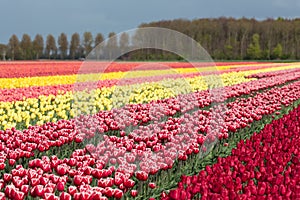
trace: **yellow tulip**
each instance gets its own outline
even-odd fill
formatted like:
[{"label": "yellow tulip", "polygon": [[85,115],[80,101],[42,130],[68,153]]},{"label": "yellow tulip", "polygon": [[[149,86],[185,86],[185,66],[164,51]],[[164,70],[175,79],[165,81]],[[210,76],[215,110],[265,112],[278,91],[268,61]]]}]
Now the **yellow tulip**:
[{"label": "yellow tulip", "polygon": [[[244,77],[257,73],[280,70],[299,67],[300,65],[290,65],[287,66],[246,71],[225,73],[220,75],[197,76],[192,78],[178,79],[168,79],[156,82],[119,86],[115,86],[108,88],[99,88],[92,91],[79,91],[75,93],[71,91],[63,93],[57,95],[41,96],[37,98],[26,98],[22,101],[10,102],[0,102],[0,122],[1,128],[5,129],[12,126],[21,125],[25,127],[36,124],[41,124],[50,121],[56,121],[59,119],[67,119],[75,117],[76,114],[85,113],[93,114],[101,110],[108,110],[129,104],[136,103],[147,103],[153,100],[175,97],[180,94],[186,94],[192,92],[204,90],[211,88],[227,86],[233,85],[253,80]],[[56,81],[63,80],[66,76],[56,76],[54,77],[47,77],[51,80],[49,86]],[[193,73],[195,69],[184,68],[186,69],[175,69],[181,73]],[[165,73],[170,73],[170,70],[159,73],[161,71],[149,70],[151,75],[157,75]],[[14,84],[25,85],[21,81],[27,79],[14,79]],[[140,77],[148,73],[136,71],[132,73]],[[124,73],[109,74],[113,77],[120,78]],[[40,84],[46,84],[46,82],[42,83],[45,77],[39,77]],[[68,81],[74,81],[74,77],[67,76],[70,80]],[[83,76],[81,80],[85,80],[89,77]],[[109,78],[107,74],[100,78]],[[227,66],[220,69],[227,69],[231,67]],[[97,78],[94,74],[91,78]]]}]

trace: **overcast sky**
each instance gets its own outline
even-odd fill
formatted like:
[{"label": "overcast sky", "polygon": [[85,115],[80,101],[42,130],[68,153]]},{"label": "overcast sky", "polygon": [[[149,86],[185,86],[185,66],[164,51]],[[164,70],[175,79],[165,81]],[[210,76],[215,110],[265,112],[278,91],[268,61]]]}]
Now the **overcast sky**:
[{"label": "overcast sky", "polygon": [[11,0],[0,0],[0,17],[1,21],[0,36],[0,43],[7,43],[12,34],[16,34],[21,39],[23,33],[27,33],[33,37],[38,33],[44,36],[50,33],[57,37],[61,32],[65,32],[70,37],[72,33],[77,32],[81,34],[86,31],[90,31],[94,34],[101,32],[106,38],[109,32],[113,31],[117,33],[130,29],[135,28],[143,22],[148,22],[166,19],[174,19],[178,18],[193,19],[207,17],[218,17],[222,16],[239,18],[242,17],[253,17],[259,19],[283,17],[288,18],[300,17],[300,0],[200,0],[109,0]]}]

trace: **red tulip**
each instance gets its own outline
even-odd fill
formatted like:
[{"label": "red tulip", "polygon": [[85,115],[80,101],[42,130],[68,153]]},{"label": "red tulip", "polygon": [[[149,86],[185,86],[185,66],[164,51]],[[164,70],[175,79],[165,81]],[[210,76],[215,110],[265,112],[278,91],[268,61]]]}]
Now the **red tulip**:
[{"label": "red tulip", "polygon": [[5,167],[6,166],[5,163],[0,163],[0,170],[3,170]]},{"label": "red tulip", "polygon": [[74,179],[73,181],[76,186],[77,186],[81,185],[82,177],[80,175],[76,175],[75,174]]},{"label": "red tulip", "polygon": [[146,181],[148,178],[148,174],[146,172],[142,171],[137,171],[136,174],[137,179],[139,179],[141,181]]},{"label": "red tulip", "polygon": [[118,199],[121,199],[123,196],[123,192],[121,190],[117,189],[115,189],[114,192],[114,197]]},{"label": "red tulip", "polygon": [[68,189],[68,193],[73,196],[77,191],[77,188],[74,186],[69,186]]},{"label": "red tulip", "polygon": [[5,173],[4,175],[3,173],[3,180],[6,182],[10,182],[12,178],[12,175],[10,174]]},{"label": "red tulip", "polygon": [[67,172],[67,168],[65,166],[59,165],[58,165],[56,169],[57,174],[61,176],[65,175]]},{"label": "red tulip", "polygon": [[132,197],[136,197],[138,195],[138,191],[136,190],[131,190],[130,193]]},{"label": "red tulip", "polygon": [[65,192],[62,192],[60,196],[60,200],[71,200],[72,199],[71,195]]},{"label": "red tulip", "polygon": [[77,161],[75,160],[77,159],[71,158],[70,157],[68,164],[68,165],[72,167],[73,166],[75,166]]},{"label": "red tulip", "polygon": [[21,190],[26,196],[28,194],[29,190],[29,185],[23,185],[21,186]]},{"label": "red tulip", "polygon": [[60,191],[64,191],[65,185],[65,183],[61,182],[60,181],[57,185],[57,190]]},{"label": "red tulip", "polygon": [[173,199],[180,199],[180,191],[178,190],[171,190],[169,193],[170,198]]},{"label": "red tulip", "polygon": [[44,199],[47,200],[55,200],[55,195],[52,193],[45,193],[44,195]]},{"label": "red tulip", "polygon": [[156,184],[152,182],[150,184],[149,182],[149,186],[152,190],[153,189],[156,187]]},{"label": "red tulip", "polygon": [[9,164],[10,166],[14,166],[14,165],[16,162],[17,161],[13,159],[9,159]]}]

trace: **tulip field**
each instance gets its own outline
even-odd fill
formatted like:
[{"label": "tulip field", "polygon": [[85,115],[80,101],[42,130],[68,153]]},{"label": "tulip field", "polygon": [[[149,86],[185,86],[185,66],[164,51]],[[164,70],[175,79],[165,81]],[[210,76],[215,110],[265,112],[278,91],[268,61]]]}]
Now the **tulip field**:
[{"label": "tulip field", "polygon": [[[226,62],[209,63],[203,64],[179,62],[163,62],[158,64],[168,67],[158,69],[154,63],[128,62],[99,63],[78,75],[83,62],[18,61],[0,63],[0,199],[59,199],[63,200],[154,199],[170,200],[201,199],[300,199],[300,63]],[[138,69],[139,64],[146,66]]]}]

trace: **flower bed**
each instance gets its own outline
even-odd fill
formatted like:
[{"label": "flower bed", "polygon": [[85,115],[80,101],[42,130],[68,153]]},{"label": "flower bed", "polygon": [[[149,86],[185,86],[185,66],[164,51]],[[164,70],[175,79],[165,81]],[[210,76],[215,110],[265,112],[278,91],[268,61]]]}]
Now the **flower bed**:
[{"label": "flower bed", "polygon": [[197,175],[191,176],[182,176],[177,189],[171,190],[168,194],[163,193],[161,199],[191,199],[196,197],[203,199],[274,199],[296,199],[300,198],[300,139],[300,106],[279,120],[275,120],[270,124],[266,125],[264,129],[259,133],[254,133],[252,137],[246,141],[242,140],[238,143],[237,147],[233,149],[231,155],[224,158],[218,158],[218,162],[211,166],[207,165],[204,170],[200,171]]},{"label": "flower bed", "polygon": [[[291,151],[288,147],[298,144],[299,121],[293,119],[298,117],[299,108],[287,115],[282,119],[275,122],[300,104],[300,72],[288,66],[275,75],[273,68],[266,73],[268,69],[244,72],[237,72],[229,76],[225,87],[199,91],[188,94],[181,94],[171,97],[158,96],[159,100],[144,99],[136,95],[136,100],[140,99],[144,104],[121,104],[120,108],[109,109],[90,115],[81,115],[71,119],[52,122],[46,118],[40,125],[30,126],[25,130],[9,129],[0,132],[0,199],[30,199],[34,198],[53,199],[145,199],[152,198],[175,199],[205,198],[209,199],[227,196],[231,199],[239,195],[243,199],[275,197],[294,198],[299,186],[293,183],[299,181],[296,174],[298,167],[293,165],[300,160],[294,158],[296,147]],[[57,104],[64,95],[50,95],[44,97],[45,106],[41,106],[41,100],[36,107],[41,109],[48,106],[48,97]],[[272,194],[270,192],[279,175],[285,176],[286,170],[293,184],[287,185],[284,177]],[[260,72],[256,79],[239,82],[236,78]],[[221,88],[223,92],[219,99],[211,97],[211,93],[217,93]],[[258,132],[266,127],[260,134],[255,134],[251,139],[237,145],[238,142],[252,136],[254,132]],[[283,137],[278,130],[274,136],[270,133],[276,128],[282,128]],[[68,108],[69,98],[61,108],[64,113]],[[267,168],[274,178],[268,180]],[[146,87],[140,94],[146,93],[152,90]],[[29,110],[24,103],[17,107]],[[283,168],[273,170],[275,165],[281,166],[281,162]],[[219,177],[225,177],[218,183],[222,186],[216,185]],[[272,156],[268,151],[275,152],[276,156]],[[246,158],[239,163],[238,157]],[[8,109],[14,104],[6,103]],[[35,113],[42,119],[39,111]],[[255,168],[247,165],[249,161]],[[196,88],[202,87],[195,82]],[[288,129],[284,123],[290,123]],[[294,130],[292,134],[285,130]],[[225,165],[230,165],[229,172]],[[229,164],[225,161],[231,158]],[[267,159],[273,162],[263,162]],[[264,137],[265,130],[269,131]],[[200,171],[199,175],[193,175]]]},{"label": "flower bed", "polygon": [[[153,138],[154,145],[148,144],[145,139],[134,136],[134,131],[131,138],[124,135],[119,138],[115,136],[103,136],[104,141],[99,143],[96,147],[89,145],[85,149],[77,150],[78,146],[73,147],[70,158],[66,157],[66,149],[70,149],[76,142],[80,144],[83,138],[67,130],[73,125],[61,123],[56,127],[52,125],[53,129],[47,133],[42,130],[46,126],[38,127],[38,135],[33,135],[28,131],[31,137],[21,134],[17,134],[20,138],[16,138],[14,143],[8,135],[5,140],[11,147],[3,147],[8,154],[9,160],[2,164],[3,170],[12,172],[5,175],[7,180],[3,182],[3,187],[8,188],[5,195],[14,199],[16,194],[43,197],[57,195],[71,197],[75,199],[87,199],[94,195],[119,198],[130,193],[131,196],[140,195],[144,198],[152,196],[154,192],[173,185],[163,185],[166,178],[165,172],[168,173],[167,178],[175,180],[181,170],[194,171],[196,166],[201,167],[203,163],[199,162],[195,155],[204,151],[202,144],[206,141],[206,137],[212,142],[211,134],[206,136],[198,133],[201,126],[206,127],[210,125],[204,117],[210,118],[210,112],[200,110],[191,115],[187,114],[181,119],[172,118],[165,123],[166,137],[155,133]],[[227,104],[230,110],[226,111],[224,135],[219,135],[220,139],[226,141],[227,137],[240,137],[238,130],[249,123],[246,119],[257,121],[247,133],[251,135],[252,131],[266,123],[261,118],[281,110],[281,106],[286,107],[284,111],[290,108],[289,105],[296,101],[300,95],[299,90],[300,82],[296,82],[280,88],[275,88],[263,93],[244,99],[238,99],[234,102]],[[35,148],[40,152],[35,156],[43,158],[31,159],[27,166],[18,165],[12,171],[10,165],[15,165],[14,161],[19,159],[18,140],[23,145],[27,152]],[[186,133],[177,130],[183,130],[184,126],[190,127],[193,131],[189,134],[189,139],[187,143],[175,137]],[[28,185],[28,193],[22,191],[22,185]],[[216,156],[224,151],[217,149],[213,151]],[[73,137],[71,145],[65,145],[71,140],[66,137]],[[29,139],[30,143],[21,142],[22,136],[24,140]],[[170,130],[171,123],[178,124]],[[40,141],[44,142],[34,146],[31,145]],[[139,170],[134,162],[139,161]],[[230,129],[235,126],[231,133],[225,130]],[[181,148],[179,144],[185,144],[188,146]],[[155,160],[152,156],[152,152],[156,152]],[[180,126],[182,120],[188,121]],[[12,135],[12,132],[7,131],[4,133]],[[54,156],[46,156],[55,154],[62,158]],[[47,134],[51,140],[45,139]],[[162,142],[170,137],[170,141]],[[67,188],[67,192],[61,193]],[[287,98],[282,100],[283,95]],[[110,154],[116,155],[111,158]],[[229,142],[230,146],[235,144]],[[28,158],[34,155],[29,154]],[[273,103],[278,100],[278,104]],[[245,115],[250,115],[247,119]],[[150,163],[152,167],[148,168]],[[150,187],[155,189],[146,189]]]},{"label": "flower bed", "polygon": [[[180,94],[184,94],[194,91],[207,90],[206,78],[197,76],[192,78],[180,79],[173,80],[168,79],[163,81],[155,82],[148,84],[136,84],[113,87],[106,87],[114,84],[112,80],[103,82],[98,85],[101,89],[95,90],[93,94],[96,98],[94,101],[84,100],[83,105],[76,105],[77,107],[72,109],[74,96],[79,96],[79,92],[82,96],[92,97],[84,92],[81,94],[79,90],[74,93],[70,91],[66,92],[58,92],[57,89],[67,89],[59,86],[52,86],[38,88],[48,95],[46,96],[33,97],[40,95],[39,91],[31,93],[31,89],[38,89],[36,88],[18,89],[2,91],[2,99],[9,100],[8,102],[0,102],[0,114],[3,115],[1,120],[3,129],[14,127],[18,129],[28,128],[31,125],[40,125],[50,121],[55,122],[60,119],[69,119],[74,117],[74,109],[79,108],[85,113],[95,113],[101,110],[109,110],[112,108],[117,108],[125,105],[129,103],[147,103],[153,100],[169,98]],[[234,96],[236,96],[248,90],[254,90],[252,84],[258,88],[264,88],[270,85],[276,85],[289,81],[296,80],[300,72],[292,73],[287,72],[283,75],[276,77],[269,77],[258,82],[252,82],[248,84],[235,87],[232,85],[252,81],[243,77],[248,74],[252,74],[260,72],[260,70],[223,74],[219,76],[223,79],[223,86],[233,86],[232,88],[225,87],[229,90],[234,90],[239,93]],[[116,95],[123,92],[123,97],[111,98],[112,95]],[[28,96],[31,98],[26,98],[22,101],[15,101]],[[221,87],[219,80],[217,85],[212,85],[215,87]],[[122,80],[120,85],[129,83]],[[84,83],[77,88],[84,87]],[[147,79],[140,79],[143,81],[147,81]],[[23,95],[23,91],[28,94]],[[211,77],[217,79],[220,77]],[[70,89],[71,86],[65,86]],[[92,106],[91,110],[87,109]],[[104,83],[108,85],[100,85]],[[14,95],[11,95],[12,91]]]}]

